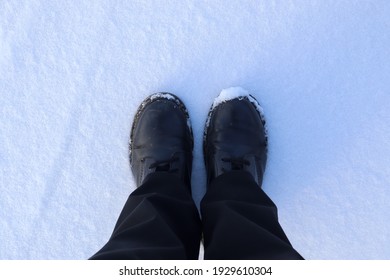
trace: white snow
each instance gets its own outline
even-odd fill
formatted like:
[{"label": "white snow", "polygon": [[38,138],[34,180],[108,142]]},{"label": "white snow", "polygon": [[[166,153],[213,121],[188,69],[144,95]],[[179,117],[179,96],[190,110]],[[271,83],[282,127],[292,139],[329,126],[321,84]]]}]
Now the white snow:
[{"label": "white snow", "polygon": [[232,87],[224,89],[223,89],[220,94],[216,97],[213,103],[213,108],[217,107],[218,105],[222,103],[233,99],[245,97],[249,97],[249,92],[241,87]]},{"label": "white snow", "polygon": [[155,93],[150,96],[150,99],[153,100],[160,98],[171,100],[177,101],[176,100],[171,94],[167,93]]},{"label": "white snow", "polygon": [[269,157],[263,188],[278,206],[280,221],[294,247],[307,259],[390,259],[390,223],[387,216],[390,211],[390,62],[390,2],[385,0],[369,1],[317,1],[295,0],[291,1],[153,0],[118,1],[106,0],[82,1],[2,0],[0,7],[0,259],[86,259],[98,250],[108,239],[125,201],[135,186],[130,170],[128,156],[128,142],[133,117],[140,103],[153,92],[173,92],[187,105],[195,136],[193,179],[193,196],[198,204],[205,191],[205,175],[202,152],[202,135],[209,108],[222,89],[237,86],[244,88],[258,100],[264,109],[269,135]]}]

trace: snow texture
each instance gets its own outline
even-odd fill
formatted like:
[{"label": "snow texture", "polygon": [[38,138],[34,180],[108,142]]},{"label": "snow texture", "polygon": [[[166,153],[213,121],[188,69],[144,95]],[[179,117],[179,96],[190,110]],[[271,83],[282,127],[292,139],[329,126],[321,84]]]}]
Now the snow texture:
[{"label": "snow texture", "polygon": [[269,138],[269,157],[263,188],[278,206],[280,222],[294,247],[307,259],[390,259],[390,223],[387,216],[390,211],[390,1],[327,0],[258,1],[186,0],[181,1],[149,0],[127,1],[105,0],[84,1],[2,0],[0,7],[0,259],[86,259],[103,246],[110,236],[117,218],[129,194],[135,187],[128,161],[128,142],[132,121],[139,105],[146,97],[155,92],[173,92],[186,104],[191,118],[195,139],[193,177],[193,197],[198,204],[205,191],[205,172],[202,153],[202,136],[209,109],[221,90],[233,86],[242,86],[259,101],[266,114]]}]

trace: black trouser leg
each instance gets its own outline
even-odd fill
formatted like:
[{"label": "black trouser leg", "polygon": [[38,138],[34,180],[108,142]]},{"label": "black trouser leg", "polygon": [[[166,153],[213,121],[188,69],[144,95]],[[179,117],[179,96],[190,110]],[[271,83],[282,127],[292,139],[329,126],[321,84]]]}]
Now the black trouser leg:
[{"label": "black trouser leg", "polygon": [[210,185],[206,194],[201,203],[205,251],[204,255],[205,259],[303,259],[293,248],[281,227],[278,221],[277,210],[276,206],[257,184],[249,173],[242,171],[233,171],[224,174],[216,178]]},{"label": "black trouser leg", "polygon": [[201,226],[198,211],[193,201],[189,190],[180,180],[176,175],[165,173],[156,172],[148,176],[143,184],[130,195],[121,213],[111,237],[107,244],[90,259],[197,259],[198,257],[201,234]]}]

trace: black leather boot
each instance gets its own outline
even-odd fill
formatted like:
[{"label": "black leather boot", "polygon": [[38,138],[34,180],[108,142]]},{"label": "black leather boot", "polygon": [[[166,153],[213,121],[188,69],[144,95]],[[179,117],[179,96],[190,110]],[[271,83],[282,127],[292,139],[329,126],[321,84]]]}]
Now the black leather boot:
[{"label": "black leather boot", "polygon": [[147,98],[140,106],[136,114],[131,131],[129,153],[131,168],[138,187],[141,185],[147,175],[154,172],[165,172],[177,174],[188,187],[190,187],[190,182],[192,163],[193,137],[188,113],[182,101],[174,95],[169,93],[156,93]]},{"label": "black leather boot", "polygon": [[228,100],[212,106],[206,123],[203,146],[208,185],[217,177],[227,172],[238,170],[248,171],[253,177],[259,186],[261,186],[267,159],[267,138],[265,126],[265,121],[259,109],[259,104],[253,96],[247,95]]}]

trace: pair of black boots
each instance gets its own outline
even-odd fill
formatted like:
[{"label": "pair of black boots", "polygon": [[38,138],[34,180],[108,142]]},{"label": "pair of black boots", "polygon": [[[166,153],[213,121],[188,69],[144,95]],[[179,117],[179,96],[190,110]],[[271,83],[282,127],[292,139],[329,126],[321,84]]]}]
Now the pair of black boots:
[{"label": "pair of black boots", "polygon": [[191,196],[191,178],[193,139],[188,113],[182,101],[174,95],[167,93],[157,93],[146,99],[137,111],[131,132],[130,151],[130,160],[133,173],[138,187],[129,197],[119,217],[110,240],[90,259],[197,259],[199,254],[199,244],[203,238],[205,259],[302,259],[299,253],[294,250],[278,221],[277,208],[261,187],[267,156],[267,135],[259,104],[253,97],[247,94],[240,96],[234,90],[216,99],[210,111],[205,129],[203,146],[208,185],[206,193],[200,205],[201,219],[197,208]]},{"label": "pair of black boots", "polygon": [[[148,175],[154,172],[167,172],[177,174],[190,188],[192,161],[193,137],[188,112],[184,104],[177,96],[167,93],[157,93],[146,99],[141,105],[136,115],[131,132],[130,143],[130,162],[138,187]],[[267,137],[265,127],[265,122],[259,109],[259,104],[252,96],[248,95],[222,101],[212,106],[206,123],[203,146],[205,163],[207,172],[208,185],[217,177],[232,170],[245,170],[251,174],[259,186],[261,185],[267,157]]]}]

